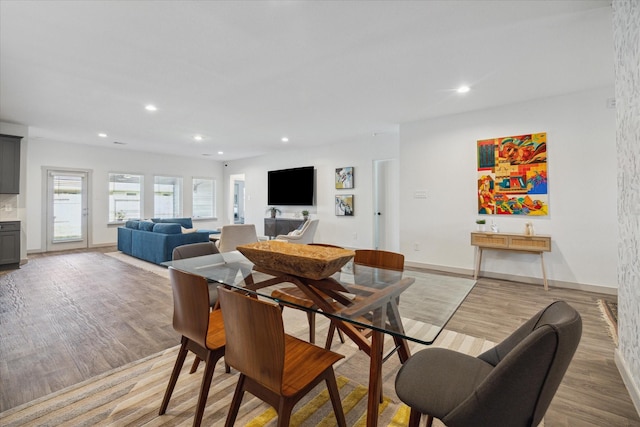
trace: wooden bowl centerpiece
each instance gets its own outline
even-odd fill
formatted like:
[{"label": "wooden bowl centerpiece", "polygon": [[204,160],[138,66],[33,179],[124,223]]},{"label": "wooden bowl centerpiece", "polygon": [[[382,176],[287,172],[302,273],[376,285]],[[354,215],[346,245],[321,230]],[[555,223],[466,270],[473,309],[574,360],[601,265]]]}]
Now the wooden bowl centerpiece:
[{"label": "wooden bowl centerpiece", "polygon": [[354,251],[338,248],[298,244],[274,240],[270,240],[237,246],[238,250],[257,267],[315,280],[327,278],[339,270],[355,255]]}]

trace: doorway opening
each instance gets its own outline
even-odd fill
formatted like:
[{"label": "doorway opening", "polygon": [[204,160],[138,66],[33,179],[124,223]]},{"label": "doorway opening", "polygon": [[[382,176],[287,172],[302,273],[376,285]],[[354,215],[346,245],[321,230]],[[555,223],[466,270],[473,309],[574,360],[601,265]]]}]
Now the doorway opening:
[{"label": "doorway opening", "polygon": [[231,202],[232,210],[231,215],[232,223],[237,224],[244,224],[245,220],[245,178],[244,174],[237,174],[235,175],[230,175],[230,179],[232,203]]}]

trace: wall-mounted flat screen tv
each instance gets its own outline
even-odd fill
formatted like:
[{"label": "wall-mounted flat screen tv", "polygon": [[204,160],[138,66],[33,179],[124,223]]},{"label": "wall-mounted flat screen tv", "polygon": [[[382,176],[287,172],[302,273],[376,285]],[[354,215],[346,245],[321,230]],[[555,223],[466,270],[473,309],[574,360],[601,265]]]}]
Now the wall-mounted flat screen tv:
[{"label": "wall-mounted flat screen tv", "polygon": [[283,205],[310,206],[314,204],[314,191],[315,187],[314,180],[314,167],[311,166],[297,168],[280,170],[268,171],[268,205]]}]

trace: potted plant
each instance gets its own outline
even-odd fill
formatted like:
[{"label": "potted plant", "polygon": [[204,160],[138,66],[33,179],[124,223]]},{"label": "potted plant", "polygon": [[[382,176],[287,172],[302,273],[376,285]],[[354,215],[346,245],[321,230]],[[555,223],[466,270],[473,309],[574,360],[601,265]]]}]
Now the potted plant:
[{"label": "potted plant", "polygon": [[307,210],[302,210],[301,213],[303,217],[304,220],[308,220],[309,218],[309,211]]},{"label": "potted plant", "polygon": [[271,218],[275,218],[276,216],[276,214],[280,214],[282,212],[276,207],[271,207],[267,208],[266,212],[270,212],[271,216]]},{"label": "potted plant", "polygon": [[485,227],[486,221],[485,219],[477,219],[476,222],[478,229],[478,231],[485,231]]}]

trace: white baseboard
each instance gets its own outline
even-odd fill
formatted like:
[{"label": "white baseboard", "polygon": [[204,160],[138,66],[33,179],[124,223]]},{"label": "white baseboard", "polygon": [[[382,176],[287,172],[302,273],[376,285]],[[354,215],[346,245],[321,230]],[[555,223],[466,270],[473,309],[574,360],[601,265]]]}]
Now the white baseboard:
[{"label": "white baseboard", "polygon": [[640,384],[636,383],[633,378],[626,362],[622,357],[619,348],[616,348],[614,355],[614,360],[632,400],[637,412],[640,416]]},{"label": "white baseboard", "polygon": [[[572,289],[617,296],[618,292],[617,288],[588,284],[555,280],[548,280],[549,287]],[[464,275],[473,277],[474,270],[470,269],[428,264],[419,262],[407,261],[404,265],[408,267],[422,268],[449,273]],[[543,286],[542,279],[525,276],[521,276],[488,272],[483,272],[481,277],[511,281],[539,286]]]}]

